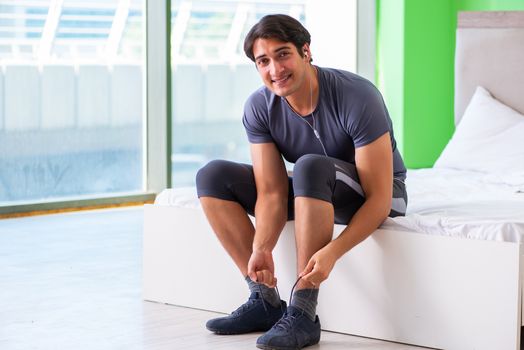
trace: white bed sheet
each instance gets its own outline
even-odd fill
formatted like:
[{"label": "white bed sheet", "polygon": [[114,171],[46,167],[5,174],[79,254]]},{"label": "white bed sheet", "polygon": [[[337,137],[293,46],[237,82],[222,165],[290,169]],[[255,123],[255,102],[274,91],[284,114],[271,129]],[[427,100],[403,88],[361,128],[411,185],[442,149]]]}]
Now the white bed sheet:
[{"label": "white bed sheet", "polygon": [[157,196],[154,203],[155,205],[170,206],[176,206],[190,208],[196,208],[200,207],[200,203],[197,196],[196,187],[178,187],[180,188],[166,189],[159,194]]},{"label": "white bed sheet", "polygon": [[409,198],[406,217],[389,218],[383,223],[382,228],[420,232],[430,234],[452,236],[477,239],[514,242],[522,242],[524,234],[524,174],[516,175],[492,175],[469,171],[431,168],[433,169],[409,170],[406,184]]},{"label": "white bed sheet", "polygon": [[[409,170],[406,183],[409,198],[406,217],[389,218],[383,223],[382,228],[417,232],[438,235],[454,236],[468,238],[499,241],[520,242],[524,240],[524,174],[508,176],[498,176],[468,171],[432,168],[432,169]],[[185,188],[169,189],[162,191],[155,200],[155,205],[179,206],[190,208],[196,208],[200,206],[194,186]]]}]

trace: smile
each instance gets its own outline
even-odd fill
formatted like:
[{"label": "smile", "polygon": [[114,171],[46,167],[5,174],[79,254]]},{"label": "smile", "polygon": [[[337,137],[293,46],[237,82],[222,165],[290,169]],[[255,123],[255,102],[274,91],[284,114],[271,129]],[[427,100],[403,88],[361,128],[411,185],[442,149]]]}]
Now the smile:
[{"label": "smile", "polygon": [[278,79],[271,79],[272,83],[279,85],[281,85],[285,83],[291,76],[291,74],[288,75]]}]

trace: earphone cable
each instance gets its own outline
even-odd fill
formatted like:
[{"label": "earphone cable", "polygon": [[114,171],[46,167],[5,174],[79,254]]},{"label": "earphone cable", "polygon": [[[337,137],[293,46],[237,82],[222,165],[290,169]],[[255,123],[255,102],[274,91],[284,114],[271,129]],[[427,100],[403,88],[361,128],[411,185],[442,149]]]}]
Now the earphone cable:
[{"label": "earphone cable", "polygon": [[320,135],[316,128],[316,119],[314,115],[313,104],[313,91],[312,87],[311,80],[309,80],[310,92],[310,104],[311,114],[313,122],[312,126],[305,118],[298,114],[295,110],[286,99],[284,99],[288,105],[295,115],[309,126],[312,130],[315,136],[319,142],[322,148],[322,150],[325,156],[328,157],[325,147],[320,137]]},{"label": "earphone cable", "polygon": [[[311,78],[309,81],[310,89],[310,105],[311,113],[313,121],[313,131],[316,137],[320,143],[323,151],[326,157],[328,156],[322,141],[318,132],[316,128],[316,120],[314,115],[313,104],[313,91],[311,82]],[[307,122],[305,119],[303,120]]]}]

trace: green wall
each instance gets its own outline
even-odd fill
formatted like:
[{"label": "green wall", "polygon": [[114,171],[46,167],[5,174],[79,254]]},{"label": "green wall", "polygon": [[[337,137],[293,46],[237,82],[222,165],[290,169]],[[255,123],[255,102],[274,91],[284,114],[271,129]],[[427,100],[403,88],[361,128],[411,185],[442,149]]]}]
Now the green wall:
[{"label": "green wall", "polygon": [[447,143],[454,130],[453,111],[454,77],[453,73],[456,21],[458,11],[517,10],[524,10],[524,0],[377,0],[377,84],[383,93],[395,127],[395,134],[401,152],[408,168],[431,167]]}]

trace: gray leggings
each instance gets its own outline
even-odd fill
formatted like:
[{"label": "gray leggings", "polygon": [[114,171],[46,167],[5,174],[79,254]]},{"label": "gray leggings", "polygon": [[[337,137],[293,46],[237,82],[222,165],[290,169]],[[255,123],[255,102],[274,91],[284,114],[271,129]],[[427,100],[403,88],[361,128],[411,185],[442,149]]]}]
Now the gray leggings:
[{"label": "gray leggings", "polygon": [[[333,158],[320,155],[308,154],[298,159],[294,166],[293,176],[289,178],[288,209],[288,220],[294,220],[294,197],[299,196],[319,199],[332,203],[334,207],[335,217],[335,224],[348,224],[351,218],[364,202],[365,198],[363,190],[359,182],[357,171],[353,164]],[[213,160],[199,170],[196,177],[197,191],[198,197],[211,197],[238,202],[250,215],[254,215],[254,211],[257,195],[253,169],[251,165],[222,160]],[[393,179],[393,193],[392,208],[389,215],[391,217],[405,215],[407,203],[407,195],[404,183],[399,179]]]}]

